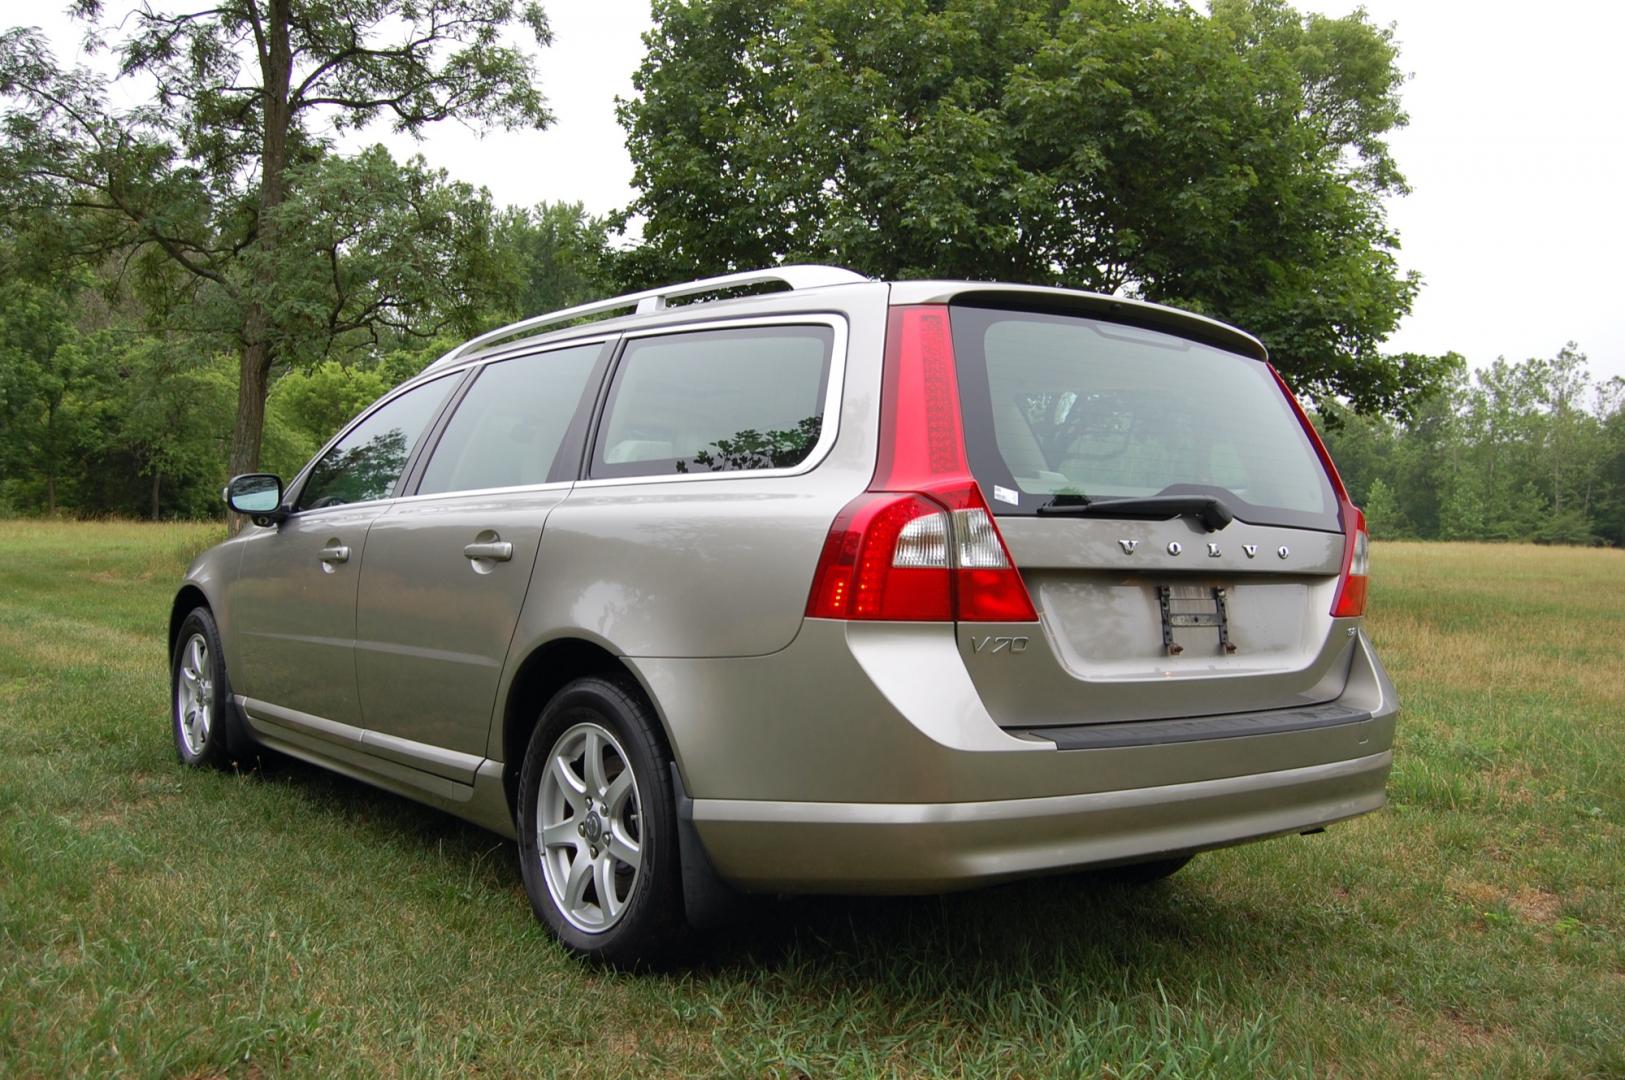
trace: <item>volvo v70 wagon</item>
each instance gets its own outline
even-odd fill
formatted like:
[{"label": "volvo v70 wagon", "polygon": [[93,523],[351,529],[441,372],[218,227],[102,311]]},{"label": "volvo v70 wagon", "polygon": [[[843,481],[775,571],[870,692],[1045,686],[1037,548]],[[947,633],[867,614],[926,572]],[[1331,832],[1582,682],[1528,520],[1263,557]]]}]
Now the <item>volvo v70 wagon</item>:
[{"label": "volvo v70 wagon", "polygon": [[[1145,303],[1053,288],[961,282],[877,282],[836,268],[801,266],[696,281],[528,319],[464,344],[360,414],[290,482],[263,473],[233,478],[225,497],[252,524],[194,561],[172,605],[173,731],[183,761],[220,765],[265,746],[422,801],[514,838],[535,915],[577,952],[626,965],[657,955],[735,892],[928,892],[1083,867],[1116,865],[1145,880],[1171,873],[1203,849],[1315,829],[1383,806],[1397,708],[1394,691],[1362,628],[1367,578],[1366,528],[1312,427],[1252,336],[1207,318]],[[766,280],[789,290],[718,300],[716,294]]]}]

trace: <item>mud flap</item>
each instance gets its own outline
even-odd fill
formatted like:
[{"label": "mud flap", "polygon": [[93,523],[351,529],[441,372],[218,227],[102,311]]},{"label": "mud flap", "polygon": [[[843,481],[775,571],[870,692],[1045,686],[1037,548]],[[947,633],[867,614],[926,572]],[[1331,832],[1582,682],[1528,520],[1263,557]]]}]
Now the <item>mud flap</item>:
[{"label": "mud flap", "polygon": [[677,812],[677,826],[684,907],[687,922],[697,930],[713,930],[729,924],[744,902],[744,897],[719,876],[705,851],[693,822],[693,800],[688,796],[675,762],[670,767]]}]

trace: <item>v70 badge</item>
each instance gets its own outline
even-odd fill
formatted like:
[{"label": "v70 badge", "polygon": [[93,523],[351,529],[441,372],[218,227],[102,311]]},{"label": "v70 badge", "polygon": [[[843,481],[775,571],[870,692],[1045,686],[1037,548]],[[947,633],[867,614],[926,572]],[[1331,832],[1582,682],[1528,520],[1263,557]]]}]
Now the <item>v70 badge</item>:
[{"label": "v70 badge", "polygon": [[998,636],[988,635],[981,637],[972,637],[973,650],[977,653],[988,652],[995,654],[1002,652],[1014,654],[1023,653],[1028,647],[1030,639],[1026,636]]}]

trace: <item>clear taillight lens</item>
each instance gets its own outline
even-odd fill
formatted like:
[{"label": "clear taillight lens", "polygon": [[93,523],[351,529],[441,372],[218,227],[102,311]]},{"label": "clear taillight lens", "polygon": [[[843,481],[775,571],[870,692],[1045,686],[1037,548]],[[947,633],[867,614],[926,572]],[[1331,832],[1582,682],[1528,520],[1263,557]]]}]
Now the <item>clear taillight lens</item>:
[{"label": "clear taillight lens", "polygon": [[938,512],[911,519],[899,532],[891,564],[897,568],[927,568],[944,569],[948,568],[948,526],[946,517]]},{"label": "clear taillight lens", "polygon": [[1363,528],[1356,533],[1354,553],[1351,560],[1349,573],[1354,576],[1367,577],[1369,572],[1369,541],[1367,532]]},{"label": "clear taillight lens", "polygon": [[960,509],[953,512],[955,538],[957,542],[957,566],[970,569],[1002,569],[1010,566],[1002,544],[989,514],[985,509]]}]

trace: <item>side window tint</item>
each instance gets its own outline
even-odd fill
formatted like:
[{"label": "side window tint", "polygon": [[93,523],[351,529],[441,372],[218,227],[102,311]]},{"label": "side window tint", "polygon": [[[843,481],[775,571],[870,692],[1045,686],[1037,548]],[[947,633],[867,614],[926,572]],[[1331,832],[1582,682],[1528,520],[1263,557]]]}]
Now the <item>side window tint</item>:
[{"label": "side window tint", "polygon": [[400,395],[375,411],[343,437],[313,467],[299,495],[295,510],[317,509],[389,497],[421,435],[458,380],[444,376]]},{"label": "side window tint", "polygon": [[633,339],[626,345],[596,442],[590,473],[594,478],[647,476],[795,467],[807,458],[821,433],[834,333],[828,326],[793,326],[729,329]]},{"label": "side window tint", "polygon": [[545,483],[603,345],[592,344],[494,363],[484,368],[457,407],[432,455],[417,492],[425,494]]}]

